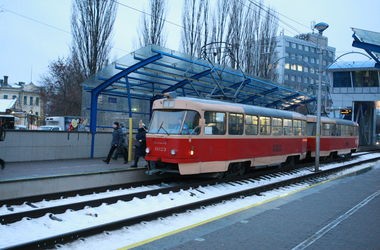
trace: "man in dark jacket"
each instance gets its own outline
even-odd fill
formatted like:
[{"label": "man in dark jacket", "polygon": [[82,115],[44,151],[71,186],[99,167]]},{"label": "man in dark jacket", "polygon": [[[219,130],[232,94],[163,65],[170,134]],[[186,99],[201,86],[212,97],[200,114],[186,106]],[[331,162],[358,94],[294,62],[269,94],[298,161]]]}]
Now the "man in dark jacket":
[{"label": "man in dark jacket", "polygon": [[[123,134],[120,128],[120,126],[118,122],[114,122],[113,125],[112,139],[111,146],[110,150],[108,154],[107,159],[103,160],[105,163],[109,164],[111,157],[116,149],[122,147],[123,138]],[[124,153],[124,159],[126,163],[127,161],[127,160]]]},{"label": "man in dark jacket", "polygon": [[134,161],[134,165],[130,166],[136,168],[138,165],[138,161],[140,157],[145,157],[146,153],[145,151],[146,147],[146,128],[144,123],[140,120],[139,125],[138,133],[136,134],[135,153]]},{"label": "man in dark jacket", "polygon": [[[4,141],[5,139],[5,129],[3,125],[3,123],[0,119],[0,141]],[[4,169],[5,168],[5,164],[4,160],[0,159],[0,165],[1,169]]]}]

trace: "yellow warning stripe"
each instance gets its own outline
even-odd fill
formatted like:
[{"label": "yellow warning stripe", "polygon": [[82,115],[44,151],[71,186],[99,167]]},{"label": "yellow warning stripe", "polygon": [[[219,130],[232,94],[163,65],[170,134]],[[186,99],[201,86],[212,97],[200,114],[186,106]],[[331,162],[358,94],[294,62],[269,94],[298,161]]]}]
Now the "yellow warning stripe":
[{"label": "yellow warning stripe", "polygon": [[349,173],[327,180],[317,183],[313,184],[309,186],[294,190],[293,191],[276,196],[267,200],[261,201],[251,205],[238,209],[232,211],[200,222],[184,227],[162,234],[142,241],[123,247],[119,248],[119,250],[125,250],[137,247],[169,236],[191,229],[223,218],[243,211],[274,201],[278,199],[287,197],[292,195],[306,190],[329,182],[352,174],[363,170],[372,168],[372,166],[368,166],[368,167]]}]

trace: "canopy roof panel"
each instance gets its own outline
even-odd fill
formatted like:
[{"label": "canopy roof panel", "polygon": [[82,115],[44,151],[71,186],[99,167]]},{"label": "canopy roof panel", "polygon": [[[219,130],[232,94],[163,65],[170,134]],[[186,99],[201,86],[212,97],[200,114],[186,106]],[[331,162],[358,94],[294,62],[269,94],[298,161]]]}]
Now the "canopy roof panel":
[{"label": "canopy roof panel", "polygon": [[219,65],[213,65],[206,60],[196,58],[168,49],[153,45],[150,45],[139,49],[119,59],[106,67],[85,82],[84,81],[85,89],[92,92],[97,91],[122,96],[127,94],[127,89],[132,97],[151,99],[166,92],[177,92],[178,95],[214,99],[220,99],[238,103],[250,104],[260,106],[284,109],[289,109],[304,103],[315,101],[314,97],[259,78],[246,75],[243,72]]},{"label": "canopy roof panel", "polygon": [[380,68],[380,33],[361,29],[356,28],[352,28],[353,32],[354,32],[353,36],[354,40],[352,46],[355,47],[364,49],[376,62],[375,66],[376,68]]}]

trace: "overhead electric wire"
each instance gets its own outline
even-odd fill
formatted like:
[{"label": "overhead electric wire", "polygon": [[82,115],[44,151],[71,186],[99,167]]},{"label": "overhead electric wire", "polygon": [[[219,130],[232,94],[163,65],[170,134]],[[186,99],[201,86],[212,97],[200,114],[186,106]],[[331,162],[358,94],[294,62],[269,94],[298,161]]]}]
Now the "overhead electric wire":
[{"label": "overhead electric wire", "polygon": [[9,9],[3,8],[5,7],[0,7],[4,12],[8,12],[17,16],[21,17],[30,21],[32,21],[40,24],[57,30],[67,34],[71,35],[71,32],[68,31],[58,27],[41,21],[36,19],[19,13]]},{"label": "overhead electric wire", "polygon": [[[1,10],[4,12],[8,12],[22,18],[26,19],[26,20],[34,22],[54,29],[67,34],[70,35],[72,35],[72,33],[68,31],[53,25],[46,23],[34,18],[21,14],[17,12],[0,6],[0,10]],[[122,51],[127,52],[129,52],[125,50],[117,47],[113,47],[111,48],[119,50]]]},{"label": "overhead electric wire", "polygon": [[[248,0],[250,3],[261,9],[267,13],[271,15],[279,21],[292,30],[288,30],[290,33],[297,34],[303,33],[301,32],[296,28],[283,20],[278,16],[273,14],[270,10],[270,8],[264,5],[264,6],[256,1],[252,0]],[[304,27],[309,28],[308,26],[304,25],[293,19],[288,17],[276,10],[273,10],[273,12],[277,13],[277,14],[298,24]],[[243,3],[241,4],[244,4],[246,7],[251,8]]]}]

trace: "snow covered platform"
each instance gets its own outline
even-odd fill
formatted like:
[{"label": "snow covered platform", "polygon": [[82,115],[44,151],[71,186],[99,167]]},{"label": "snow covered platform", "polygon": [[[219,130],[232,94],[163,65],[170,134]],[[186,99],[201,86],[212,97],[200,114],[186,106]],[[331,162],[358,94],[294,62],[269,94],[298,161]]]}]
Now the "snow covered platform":
[{"label": "snow covered platform", "polygon": [[[365,169],[360,172],[297,191],[289,191],[279,190],[274,198],[248,205],[243,209],[236,207],[236,212],[229,212],[215,219],[210,219],[195,223],[180,230],[176,230],[126,247],[136,247],[136,249],[270,249],[378,249],[380,245],[380,190],[380,164],[379,162],[370,167]],[[218,207],[214,207],[214,214],[218,214]],[[268,196],[264,192],[262,197]]]}]

